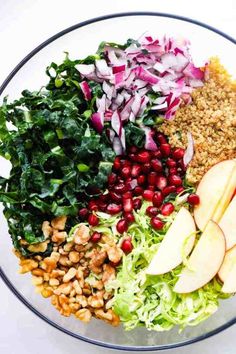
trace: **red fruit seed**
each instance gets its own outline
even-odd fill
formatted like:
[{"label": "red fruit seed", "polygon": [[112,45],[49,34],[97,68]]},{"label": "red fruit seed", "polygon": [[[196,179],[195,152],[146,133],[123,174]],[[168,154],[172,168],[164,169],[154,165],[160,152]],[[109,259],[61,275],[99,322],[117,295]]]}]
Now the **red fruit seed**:
[{"label": "red fruit seed", "polygon": [[136,210],[141,208],[141,206],[142,202],[140,198],[137,198],[133,199],[133,208]]},{"label": "red fruit seed", "polygon": [[127,254],[131,252],[133,248],[133,246],[130,238],[125,238],[127,239],[124,239],[121,245],[121,250],[122,248],[123,252]]},{"label": "red fruit seed", "polygon": [[88,217],[88,223],[92,226],[97,226],[99,222],[99,220],[97,216],[93,214],[90,214]]},{"label": "red fruit seed", "polygon": [[139,177],[138,175],[137,181],[139,185],[141,185],[145,184],[146,180],[146,176],[144,175],[140,175]]},{"label": "red fruit seed", "polygon": [[175,193],[176,191],[176,187],[172,185],[170,186],[165,187],[162,191],[163,195],[166,196],[170,194],[171,193]]},{"label": "red fruit seed", "polygon": [[175,209],[173,204],[171,203],[166,203],[162,205],[161,209],[161,213],[162,215],[167,216],[171,214],[174,210]]},{"label": "red fruit seed", "polygon": [[137,154],[137,161],[141,163],[145,163],[149,162],[150,158],[150,153],[146,151],[144,151]]},{"label": "red fruit seed", "polygon": [[88,204],[88,208],[90,212],[93,211],[97,211],[98,210],[98,206],[96,202],[97,201],[91,200],[90,200]]},{"label": "red fruit seed", "polygon": [[132,211],[133,209],[133,202],[131,198],[127,198],[129,199],[124,199],[123,202],[123,206],[124,212],[125,212],[127,213]]},{"label": "red fruit seed", "polygon": [[184,187],[181,186],[176,188],[176,193],[179,194],[184,191]]},{"label": "red fruit seed", "polygon": [[163,190],[163,187],[164,189],[167,185],[167,178],[163,176],[158,176],[157,178],[156,185],[159,190]]},{"label": "red fruit seed", "polygon": [[155,172],[150,172],[148,176],[148,184],[151,185],[155,185],[157,180],[157,173]]},{"label": "red fruit seed", "polygon": [[123,215],[125,219],[128,223],[133,223],[135,220],[134,216],[132,212],[127,212],[129,213],[123,213]]},{"label": "red fruit seed", "polygon": [[142,195],[143,191],[143,188],[139,186],[138,186],[134,188],[133,193],[135,196],[138,196]]},{"label": "red fruit seed", "polygon": [[166,165],[171,168],[176,167],[176,161],[171,158],[168,158],[166,161]]},{"label": "red fruit seed", "polygon": [[185,151],[183,148],[177,148],[173,150],[172,155],[173,159],[178,160],[182,158],[183,158]]},{"label": "red fruit seed", "polygon": [[131,174],[131,170],[130,166],[124,166],[121,170],[121,175],[125,178],[123,179],[127,179]]},{"label": "red fruit seed", "polygon": [[115,173],[111,173],[108,177],[108,185],[112,185],[116,182],[117,178],[117,175]]},{"label": "red fruit seed", "polygon": [[193,193],[194,194],[191,194],[189,195],[187,200],[189,204],[194,205],[198,205],[200,203],[200,199],[198,195]]},{"label": "red fruit seed", "polygon": [[171,152],[171,148],[170,144],[164,143],[166,144],[161,144],[160,147],[161,153],[162,153],[164,157],[168,157],[169,156]]},{"label": "red fruit seed", "polygon": [[168,142],[167,141],[164,135],[165,134],[159,133],[157,135],[157,139],[160,144],[164,144]]},{"label": "red fruit seed", "polygon": [[99,242],[102,236],[102,234],[98,232],[94,232],[91,237],[90,240],[91,242],[95,243]]},{"label": "red fruit seed", "polygon": [[117,224],[116,227],[117,231],[121,234],[127,231],[128,229],[128,224],[126,220],[124,219],[120,219]]},{"label": "red fruit seed", "polygon": [[152,202],[154,206],[159,207],[162,205],[163,200],[163,196],[161,192],[159,191],[158,191],[154,193],[153,197]]},{"label": "red fruit seed", "polygon": [[173,174],[174,175],[170,175],[169,178],[169,183],[172,185],[177,186],[181,186],[182,184],[182,180],[180,176]]},{"label": "red fruit seed", "polygon": [[152,159],[151,162],[152,169],[157,172],[163,171],[162,170],[162,164],[160,160],[156,159]]},{"label": "red fruit seed", "polygon": [[141,171],[141,166],[137,164],[134,164],[131,169],[131,176],[134,177],[138,177],[140,175]]},{"label": "red fruit seed", "polygon": [[121,195],[116,193],[117,192],[111,191],[109,193],[110,198],[112,201],[120,203],[122,201],[122,197]]},{"label": "red fruit seed", "polygon": [[147,206],[146,213],[147,215],[151,217],[156,216],[158,212],[158,208],[157,207],[149,206],[148,208]]},{"label": "red fruit seed", "polygon": [[80,218],[83,220],[87,220],[89,213],[89,212],[87,208],[83,208],[81,209],[80,209],[78,213]]},{"label": "red fruit seed", "polygon": [[116,203],[112,203],[108,205],[107,208],[107,212],[112,215],[114,215],[120,212],[121,212],[122,208],[122,206],[120,205],[114,204]]},{"label": "red fruit seed", "polygon": [[164,222],[157,217],[152,217],[150,221],[152,227],[157,230],[161,230],[164,226]]},{"label": "red fruit seed", "polygon": [[113,163],[113,169],[117,171],[118,170],[120,170],[121,166],[120,158],[118,157],[116,157]]},{"label": "red fruit seed", "polygon": [[144,190],[143,193],[143,197],[145,200],[152,201],[153,195],[154,195],[154,191],[150,190]]}]

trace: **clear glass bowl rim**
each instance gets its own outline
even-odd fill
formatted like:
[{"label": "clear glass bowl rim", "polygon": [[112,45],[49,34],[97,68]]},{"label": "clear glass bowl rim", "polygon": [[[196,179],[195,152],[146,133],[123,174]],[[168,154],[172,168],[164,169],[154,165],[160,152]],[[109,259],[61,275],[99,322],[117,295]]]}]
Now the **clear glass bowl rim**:
[{"label": "clear glass bowl rim", "polygon": [[[71,26],[57,33],[39,45],[26,56],[20,62],[11,72],[0,86],[0,96],[7,86],[21,68],[35,55],[45,47],[62,36],[80,28],[98,22],[116,18],[132,16],[149,16],[164,17],[186,22],[202,27],[217,34],[236,45],[236,39],[233,38],[220,30],[202,22],[186,17],[167,13],[143,11],[126,12],[110,14],[89,19]],[[56,328],[64,333],[88,343],[111,349],[130,351],[153,351],[171,349],[188,345],[208,338],[228,328],[236,323],[236,317],[215,329],[197,337],[183,342],[166,345],[144,346],[134,346],[130,347],[112,344],[96,340],[91,339],[81,335],[73,333],[70,331],[62,327],[42,314],[23,297],[10,281],[0,266],[0,276],[5,284],[18,299],[29,309],[36,315],[47,323]]]}]

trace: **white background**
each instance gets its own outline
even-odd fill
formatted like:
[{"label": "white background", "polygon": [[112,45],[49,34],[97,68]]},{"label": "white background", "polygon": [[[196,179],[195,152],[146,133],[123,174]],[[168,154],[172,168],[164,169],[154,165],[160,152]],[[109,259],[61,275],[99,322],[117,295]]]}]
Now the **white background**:
[{"label": "white background", "polygon": [[[43,41],[57,32],[76,23],[94,17],[110,13],[126,11],[155,11],[172,13],[193,18],[212,25],[236,38],[236,0],[217,1],[211,0],[199,0],[193,1],[181,0],[87,0],[0,0],[0,84],[7,75],[22,58],[35,47]],[[14,296],[0,279],[0,354],[65,354],[86,353],[93,354],[108,353],[112,351],[86,344],[63,334],[51,327],[33,314],[17,300]],[[232,354],[236,352],[236,326],[234,326],[220,334],[202,342],[183,348],[167,351],[171,354]]]}]

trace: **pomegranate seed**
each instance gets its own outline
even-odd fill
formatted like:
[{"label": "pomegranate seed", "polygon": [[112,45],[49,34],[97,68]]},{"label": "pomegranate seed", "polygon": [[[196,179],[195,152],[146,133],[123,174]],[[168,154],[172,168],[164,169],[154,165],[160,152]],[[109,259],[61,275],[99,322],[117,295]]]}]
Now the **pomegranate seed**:
[{"label": "pomegranate seed", "polygon": [[185,151],[183,148],[176,148],[172,151],[172,155],[173,159],[177,160],[181,160],[179,159],[183,158]]},{"label": "pomegranate seed", "polygon": [[123,215],[125,219],[128,223],[133,223],[135,220],[134,216],[132,212],[127,212],[129,213],[123,213]]},{"label": "pomegranate seed", "polygon": [[114,186],[114,191],[119,194],[121,194],[127,191],[127,187],[124,183],[120,183]]},{"label": "pomegranate seed", "polygon": [[123,206],[124,212],[131,212],[133,209],[133,203],[131,198],[127,198],[129,199],[124,199],[123,202]]},{"label": "pomegranate seed", "polygon": [[137,155],[137,161],[142,162],[140,163],[145,163],[149,162],[150,158],[150,153],[146,151],[142,151],[144,152],[139,152]]},{"label": "pomegranate seed", "polygon": [[162,154],[160,150],[159,149],[157,150],[152,152],[152,157],[159,159],[163,158],[162,157]]},{"label": "pomegranate seed", "polygon": [[117,175],[115,173],[111,173],[108,177],[108,185],[112,185],[116,182],[117,178]]},{"label": "pomegranate seed", "polygon": [[149,185],[148,188],[148,190],[155,191],[156,189],[157,188],[153,185]]},{"label": "pomegranate seed", "polygon": [[184,191],[184,187],[180,186],[176,188],[176,193],[179,194]]},{"label": "pomegranate seed", "polygon": [[137,198],[133,199],[133,208],[136,210],[141,208],[141,206],[142,202],[140,198]]},{"label": "pomegranate seed", "polygon": [[100,241],[100,240],[102,236],[102,234],[98,232],[94,232],[91,237],[90,240],[91,242],[96,243],[99,241]]},{"label": "pomegranate seed", "polygon": [[173,168],[169,168],[169,173],[170,175],[177,174],[177,168],[175,167],[171,167]]},{"label": "pomegranate seed", "polygon": [[110,190],[109,195],[111,200],[119,203],[122,201],[122,197],[121,195],[116,193],[117,192],[111,191]]},{"label": "pomegranate seed", "polygon": [[121,245],[121,249],[122,249],[124,253],[128,254],[129,253],[133,250],[133,246],[130,238],[125,238],[127,239],[124,239]]},{"label": "pomegranate seed", "polygon": [[171,203],[166,203],[162,205],[161,209],[161,213],[162,215],[167,216],[171,214],[174,210],[175,209],[173,204]]},{"label": "pomegranate seed", "polygon": [[144,190],[143,193],[143,197],[145,200],[152,201],[152,200],[154,193],[152,190]]},{"label": "pomegranate seed", "polygon": [[133,161],[137,161],[137,157],[136,153],[134,154],[135,153],[131,153],[128,155],[130,160]]},{"label": "pomegranate seed", "polygon": [[89,211],[97,211],[98,210],[98,206],[96,202],[97,201],[92,200],[90,202],[89,200],[88,207]]},{"label": "pomegranate seed", "polygon": [[128,229],[128,224],[125,219],[120,219],[117,224],[116,227],[117,231],[121,234],[127,231]]},{"label": "pomegranate seed", "polygon": [[129,191],[125,192],[122,196],[123,200],[125,199],[132,198],[132,193]]},{"label": "pomegranate seed", "polygon": [[138,152],[138,148],[135,146],[131,146],[128,148],[128,152],[130,153],[134,153],[134,154]]},{"label": "pomegranate seed", "polygon": [[126,180],[131,174],[131,170],[130,166],[124,166],[121,170],[121,174]]},{"label": "pomegranate seed", "polygon": [[110,265],[114,268],[118,267],[121,263],[122,261],[123,260],[119,260],[119,261],[115,263],[116,262],[109,262]]},{"label": "pomegranate seed", "polygon": [[158,212],[158,208],[157,207],[149,206],[148,208],[147,206],[146,213],[147,215],[151,217],[156,216]]},{"label": "pomegranate seed", "polygon": [[107,205],[107,203],[102,201],[98,201],[98,204],[99,210],[104,211],[106,211]]},{"label": "pomegranate seed", "polygon": [[176,175],[172,174],[174,175],[170,175],[169,178],[169,183],[172,185],[177,186],[181,186],[182,184],[182,180],[180,176]]},{"label": "pomegranate seed", "polygon": [[194,194],[191,194],[189,195],[187,200],[189,204],[194,205],[198,205],[200,203],[200,199],[198,195],[193,193]]},{"label": "pomegranate seed", "polygon": [[160,207],[163,201],[163,196],[161,192],[159,191],[158,191],[154,193],[152,200],[153,205],[157,207]]},{"label": "pomegranate seed", "polygon": [[143,164],[141,168],[142,168],[142,172],[146,174],[148,174],[151,168],[151,164],[149,162],[144,164]]},{"label": "pomegranate seed", "polygon": [[164,157],[168,157],[169,156],[171,152],[171,148],[170,144],[164,143],[166,144],[161,144],[160,147],[160,149]]},{"label": "pomegranate seed", "polygon": [[155,172],[150,172],[150,174],[148,176],[148,184],[151,185],[155,185],[157,180],[157,173]]},{"label": "pomegranate seed", "polygon": [[152,169],[157,172],[163,171],[162,170],[162,164],[160,160],[156,159],[152,159],[151,162]]},{"label": "pomegranate seed", "polygon": [[139,177],[138,175],[137,182],[140,186],[141,185],[145,184],[146,180],[146,176],[144,175],[140,175]]},{"label": "pomegranate seed", "polygon": [[116,170],[120,170],[121,166],[120,158],[118,157],[116,157],[113,163],[113,169]]},{"label": "pomegranate seed", "polygon": [[97,216],[93,214],[90,214],[88,217],[88,223],[92,226],[97,226],[99,222],[99,220]]},{"label": "pomegranate seed", "polygon": [[131,169],[131,176],[134,177],[138,177],[140,175],[141,171],[141,166],[137,164],[134,164]]},{"label": "pomegranate seed", "polygon": [[105,193],[107,194],[103,194],[99,196],[99,201],[107,202],[109,199],[109,193]]},{"label": "pomegranate seed", "polygon": [[167,178],[163,176],[158,176],[157,178],[156,185],[159,190],[161,190],[167,186]]},{"label": "pomegranate seed", "polygon": [[171,168],[176,167],[176,161],[171,158],[168,158],[166,161],[166,165]]},{"label": "pomegranate seed", "polygon": [[139,186],[138,186],[134,188],[133,193],[136,197],[137,196],[142,195],[143,191],[143,188]]},{"label": "pomegranate seed", "polygon": [[122,167],[130,167],[131,166],[131,162],[130,161],[125,159],[126,160],[122,160],[121,163]]},{"label": "pomegranate seed", "polygon": [[150,221],[151,226],[155,229],[157,230],[161,230],[164,226],[164,222],[157,217],[152,217]]},{"label": "pomegranate seed", "polygon": [[89,214],[89,212],[87,208],[84,208],[80,209],[78,213],[79,217],[83,220],[87,220],[87,218]]},{"label": "pomegranate seed", "polygon": [[107,208],[107,212],[112,215],[114,215],[120,212],[121,212],[122,208],[122,206],[114,203],[112,203],[108,205]]},{"label": "pomegranate seed", "polygon": [[164,188],[163,188],[162,192],[164,196],[166,196],[170,194],[171,193],[175,193],[176,191],[176,187],[173,185],[169,186],[168,186]]},{"label": "pomegranate seed", "polygon": [[164,134],[160,133],[158,133],[156,137],[158,142],[161,144],[166,144],[167,142],[166,138],[165,138]]}]

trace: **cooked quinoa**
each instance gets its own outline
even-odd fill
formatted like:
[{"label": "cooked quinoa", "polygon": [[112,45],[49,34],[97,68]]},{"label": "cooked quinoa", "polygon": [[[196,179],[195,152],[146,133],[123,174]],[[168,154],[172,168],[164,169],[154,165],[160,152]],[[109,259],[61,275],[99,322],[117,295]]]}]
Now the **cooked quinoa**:
[{"label": "cooked quinoa", "polygon": [[186,147],[187,143],[187,132],[191,132],[195,145],[195,155],[189,166],[187,173],[187,178],[190,183],[197,183],[208,169],[215,164],[225,159],[236,158],[236,83],[231,80],[230,76],[217,58],[211,58],[209,65],[209,78],[203,87],[195,90],[192,94],[192,104],[181,108],[177,112],[175,118],[171,121],[166,121],[159,129],[169,136],[170,143],[175,146],[182,147]]}]

